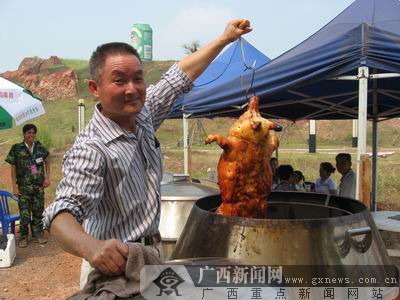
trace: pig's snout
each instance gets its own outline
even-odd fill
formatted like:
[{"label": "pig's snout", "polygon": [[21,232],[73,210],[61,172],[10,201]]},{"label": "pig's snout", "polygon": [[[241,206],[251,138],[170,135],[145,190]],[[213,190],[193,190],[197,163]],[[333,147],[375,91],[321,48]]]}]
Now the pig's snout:
[{"label": "pig's snout", "polygon": [[261,128],[261,124],[262,124],[260,120],[254,121],[253,119],[251,122],[252,129],[256,130],[260,128]]}]

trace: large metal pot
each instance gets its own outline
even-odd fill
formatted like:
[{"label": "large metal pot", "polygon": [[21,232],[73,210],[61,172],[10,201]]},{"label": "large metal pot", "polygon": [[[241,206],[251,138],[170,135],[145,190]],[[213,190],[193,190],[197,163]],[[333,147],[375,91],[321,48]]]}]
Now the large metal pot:
[{"label": "large metal pot", "polygon": [[207,257],[223,257],[237,259],[247,263],[277,265],[390,265],[391,263],[381,238],[369,211],[360,201],[334,196],[329,196],[313,193],[279,192],[272,192],[269,198],[267,215],[265,219],[259,219],[221,216],[213,212],[220,204],[220,196],[208,196],[197,201],[193,208],[172,255],[171,259]]},{"label": "large metal pot", "polygon": [[[340,197],[311,193],[283,192],[273,192],[270,196],[268,202],[268,212],[264,219],[258,219],[235,217],[226,217],[213,213],[221,203],[219,195],[206,197],[198,200],[193,207],[186,224],[176,245],[175,251],[171,254],[171,259],[180,262],[193,262],[197,264],[203,261],[209,261],[211,257],[240,261],[241,264],[255,265],[288,266],[294,268],[305,265],[308,270],[316,271],[318,275],[333,277],[339,268],[340,275],[346,277],[354,274],[360,278],[370,278],[376,275],[380,278],[397,277],[396,272],[383,266],[391,263],[379,233],[368,209],[359,201]],[[384,287],[384,299],[392,299],[398,294],[398,287]],[[359,299],[373,299],[370,295]]]},{"label": "large metal pot", "polygon": [[163,185],[168,183],[174,181],[174,177],[173,173],[167,172],[163,172],[163,176],[162,178],[161,185]]},{"label": "large metal pot", "polygon": [[161,216],[159,228],[162,238],[164,258],[168,259],[173,250],[195,202],[199,199],[211,195],[219,195],[219,190],[200,183],[192,182],[187,175],[174,175],[173,180],[161,185]]}]

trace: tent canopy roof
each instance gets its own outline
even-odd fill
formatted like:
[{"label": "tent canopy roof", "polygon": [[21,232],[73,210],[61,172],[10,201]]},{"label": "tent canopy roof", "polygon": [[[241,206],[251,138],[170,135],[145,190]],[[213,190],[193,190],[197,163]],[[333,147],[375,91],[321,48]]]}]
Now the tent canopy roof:
[{"label": "tent canopy roof", "polygon": [[[384,73],[400,73],[400,0],[357,0],[320,30],[298,45],[255,71],[255,77],[253,85],[253,92],[262,98],[260,104],[262,114],[271,118],[284,118],[292,120],[307,119],[356,119],[358,108],[358,80],[333,80],[334,77],[346,75],[358,76],[358,67],[365,66],[369,68],[369,74]],[[243,86],[236,78],[205,89],[195,90],[186,95],[183,110],[194,117],[237,116],[243,113],[247,103]],[[368,81],[368,118],[388,118],[400,116],[400,77],[395,77]],[[239,80],[250,86],[252,75],[250,71]]]},{"label": "tent canopy roof", "polygon": [[254,47],[243,38],[234,42],[223,51],[194,82],[194,86],[191,92],[179,98],[175,104],[170,114],[170,118],[182,117],[183,112],[182,108],[189,104],[192,106],[196,106],[197,101],[201,100],[196,96],[206,90],[217,88],[228,82],[234,80],[241,88],[244,91],[249,88],[250,81],[245,81],[243,77],[247,74],[251,74],[252,72],[247,66],[258,69],[271,61],[269,58]]}]

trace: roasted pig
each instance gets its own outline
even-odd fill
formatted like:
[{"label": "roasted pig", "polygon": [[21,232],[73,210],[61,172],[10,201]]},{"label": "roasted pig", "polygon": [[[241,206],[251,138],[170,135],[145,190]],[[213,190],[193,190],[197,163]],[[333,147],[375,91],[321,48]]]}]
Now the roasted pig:
[{"label": "roasted pig", "polygon": [[231,126],[228,137],[217,135],[209,135],[204,143],[209,144],[215,141],[223,150],[218,166],[218,182],[221,193],[222,203],[216,212],[223,215],[258,218],[264,217],[266,212],[266,200],[271,190],[272,180],[272,174],[270,166],[270,161],[271,155],[278,145],[278,137],[270,130],[279,130],[280,126],[262,117],[259,112],[259,97],[255,96],[250,99],[248,110]]}]

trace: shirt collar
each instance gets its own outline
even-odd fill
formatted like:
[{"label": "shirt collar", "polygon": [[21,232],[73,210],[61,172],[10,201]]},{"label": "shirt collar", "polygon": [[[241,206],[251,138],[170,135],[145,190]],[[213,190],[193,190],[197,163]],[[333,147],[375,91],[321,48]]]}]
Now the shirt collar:
[{"label": "shirt collar", "polygon": [[[93,118],[93,122],[98,131],[97,132],[98,134],[105,143],[108,143],[122,136],[132,136],[132,133],[130,133],[125,129],[112,120],[104,116],[101,112],[101,104],[97,103],[95,106],[94,114]],[[150,116],[144,106],[141,111],[136,117],[136,126],[141,127],[147,130],[150,124],[148,120]]]},{"label": "shirt collar", "polygon": [[342,177],[341,179],[341,183],[346,177],[350,176],[350,174],[354,171],[350,168]]},{"label": "shirt collar", "polygon": [[32,147],[29,147],[28,142],[27,144],[24,140],[23,144],[24,143],[30,153],[33,153],[33,150],[35,146],[35,141],[33,142]]}]

